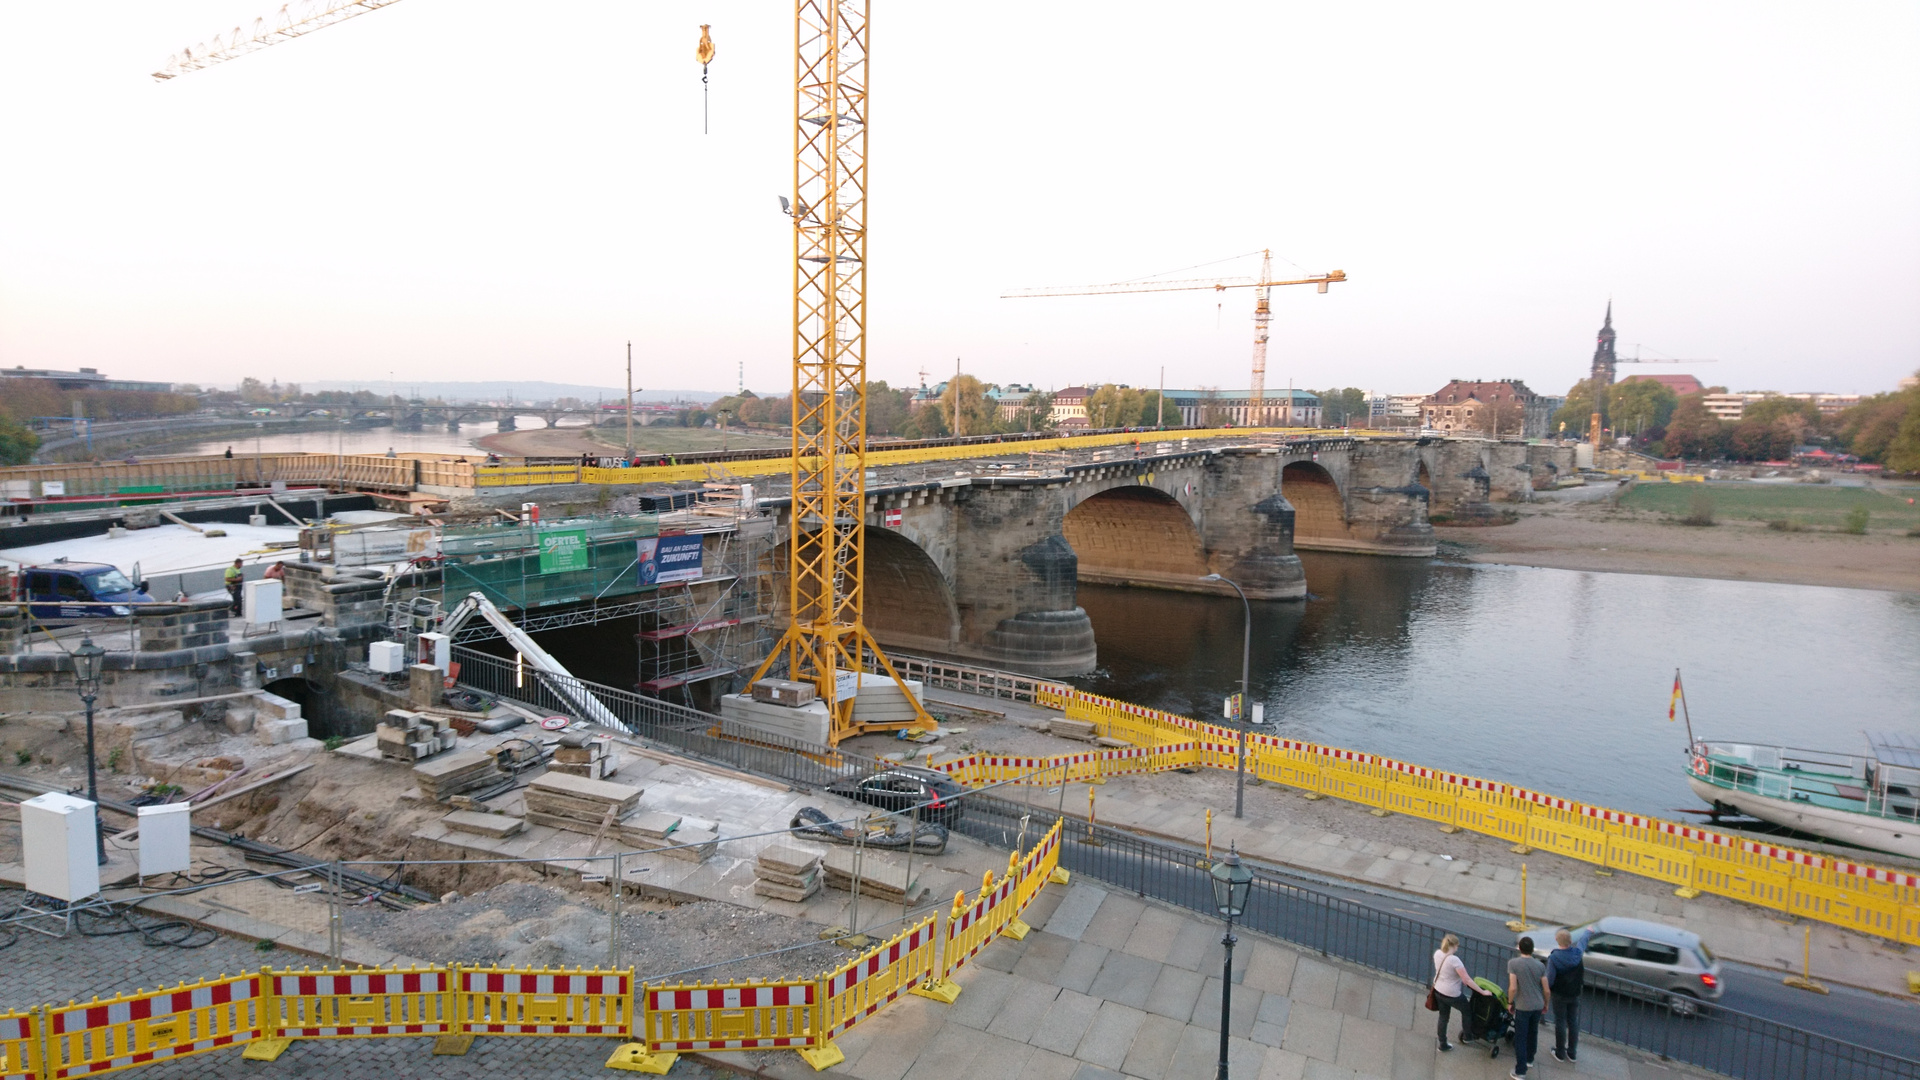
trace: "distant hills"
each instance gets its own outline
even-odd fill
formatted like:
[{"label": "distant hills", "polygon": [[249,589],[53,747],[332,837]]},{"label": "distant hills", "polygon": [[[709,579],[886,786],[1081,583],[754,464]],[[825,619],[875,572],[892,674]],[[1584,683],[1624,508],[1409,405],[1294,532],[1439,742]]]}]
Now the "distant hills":
[{"label": "distant hills", "polygon": [[[346,381],[337,380],[301,381],[302,388],[310,391],[370,390],[383,394],[389,391],[456,402],[477,401],[548,401],[569,396],[589,403],[598,400],[617,404],[623,398],[624,388],[536,381],[484,381],[472,382],[396,379],[390,384],[384,380]],[[705,390],[650,389],[636,392],[636,402],[695,402],[706,404],[725,396],[726,392]]]}]

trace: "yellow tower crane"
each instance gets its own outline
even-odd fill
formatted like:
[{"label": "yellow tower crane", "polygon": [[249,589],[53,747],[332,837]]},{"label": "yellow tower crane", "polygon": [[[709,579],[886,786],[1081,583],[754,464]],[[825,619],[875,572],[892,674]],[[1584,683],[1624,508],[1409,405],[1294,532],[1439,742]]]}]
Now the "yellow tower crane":
[{"label": "yellow tower crane", "polygon": [[[1030,298],[1189,290],[1213,290],[1219,293],[1231,288],[1251,287],[1255,290],[1254,337],[1247,423],[1257,425],[1265,423],[1270,417],[1264,405],[1266,362],[1271,320],[1269,289],[1289,285],[1316,285],[1319,293],[1327,293],[1329,283],[1346,281],[1346,274],[1341,270],[1299,279],[1273,280],[1271,250],[1263,250],[1261,271],[1257,277],[1237,277],[1123,282],[1100,285],[1020,289],[1003,294],[1003,298]],[[1291,398],[1284,413],[1290,422],[1292,415]]]},{"label": "yellow tower crane", "polygon": [[[834,744],[861,731],[911,727],[930,731],[936,724],[888,661],[863,621],[867,393],[866,389],[869,11],[868,0],[795,0],[796,30],[793,197],[780,199],[793,224],[793,387],[792,498],[788,572],[791,621],[782,639],[752,678],[756,682],[783,664],[788,678],[812,684],[833,715],[828,736]],[[161,81],[230,60],[398,1],[394,0],[297,0],[282,7],[272,24],[266,18],[173,56],[154,77]],[[853,699],[861,678],[883,677],[899,685],[914,714],[912,718],[856,724]],[[712,45],[702,26],[702,53]]]}]

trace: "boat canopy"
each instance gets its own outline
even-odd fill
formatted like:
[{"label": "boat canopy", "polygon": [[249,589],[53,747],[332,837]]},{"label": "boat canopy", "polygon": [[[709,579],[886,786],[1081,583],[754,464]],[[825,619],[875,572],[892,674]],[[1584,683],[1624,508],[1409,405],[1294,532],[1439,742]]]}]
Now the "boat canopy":
[{"label": "boat canopy", "polygon": [[1920,736],[1901,732],[1877,732],[1869,731],[1865,733],[1871,755],[1882,764],[1900,768],[1920,770]]}]

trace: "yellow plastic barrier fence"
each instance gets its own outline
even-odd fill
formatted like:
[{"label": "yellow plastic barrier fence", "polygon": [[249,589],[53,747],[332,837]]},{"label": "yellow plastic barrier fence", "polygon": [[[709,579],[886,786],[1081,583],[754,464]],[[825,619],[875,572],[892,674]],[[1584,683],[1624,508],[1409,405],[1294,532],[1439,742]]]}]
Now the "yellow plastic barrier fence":
[{"label": "yellow plastic barrier fence", "polygon": [[46,1053],[43,1075],[54,1080],[122,1070],[155,1061],[190,1056],[250,1042],[262,1036],[261,976],[241,975],[149,992],[144,991],[100,1001],[49,1008],[45,1011]]},{"label": "yellow plastic barrier fence", "polygon": [[41,1039],[36,1016],[29,1012],[0,1012],[0,1080],[40,1080],[44,1075],[40,1054]]},{"label": "yellow plastic barrier fence", "polygon": [[[830,1046],[831,1040],[905,993],[929,981],[935,972],[938,937],[935,918],[930,916],[822,979],[821,994],[823,1014],[817,1048],[836,1060],[842,1056]],[[807,1056],[816,1069],[827,1067],[818,1060],[822,1055]]]},{"label": "yellow plastic barrier fence", "polygon": [[[1474,777],[1437,771],[1388,758],[1249,732],[1248,769],[1259,778],[1385,810],[1404,813],[1674,884],[1682,897],[1709,892],[1911,944],[1920,942],[1920,875],[1812,853],[1580,803]],[[1057,705],[1068,717],[1095,722],[1105,733],[1149,747],[1193,739],[1197,751],[1181,763],[1233,770],[1235,730],[1063,687]]]},{"label": "yellow plastic barrier fence", "polygon": [[1028,854],[1019,861],[1016,912],[1022,912],[1045,885],[1051,882],[1066,883],[1067,872],[1058,868],[1059,847],[1064,826],[1064,818],[1055,823]]},{"label": "yellow plastic barrier fence", "polygon": [[369,970],[336,970],[275,972],[268,969],[261,974],[270,995],[263,1035],[272,1039],[418,1036],[453,1032],[454,1016],[449,996],[451,982],[445,969]]},{"label": "yellow plastic barrier fence", "polygon": [[694,1051],[808,1048],[814,1046],[820,1026],[817,980],[764,982],[756,981],[739,984],[699,984],[646,987],[641,1024],[636,1034],[652,1054],[672,1054]]},{"label": "yellow plastic barrier fence", "polygon": [[632,1028],[632,998],[628,973],[596,970],[590,972],[455,968],[455,1023],[460,1033],[473,1034],[601,1036],[626,1034]]},{"label": "yellow plastic barrier fence", "polygon": [[947,917],[946,936],[941,958],[942,966],[940,981],[950,982],[954,973],[989,944],[1016,914],[1015,881],[1005,876],[996,884],[992,871],[986,871],[980,891],[971,903],[967,903],[964,891],[956,894],[952,908]]}]

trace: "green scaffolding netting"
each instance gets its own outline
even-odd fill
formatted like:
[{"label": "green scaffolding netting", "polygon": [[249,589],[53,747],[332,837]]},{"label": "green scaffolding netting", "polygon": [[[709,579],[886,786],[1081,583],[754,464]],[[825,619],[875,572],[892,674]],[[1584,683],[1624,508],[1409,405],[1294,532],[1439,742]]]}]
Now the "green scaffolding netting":
[{"label": "green scaffolding netting", "polygon": [[656,586],[639,582],[636,540],[659,536],[657,514],[607,519],[577,519],[527,524],[502,522],[497,525],[447,527],[441,539],[444,596],[450,603],[477,590],[501,607],[526,609],[596,600],[601,597],[655,590]]}]

